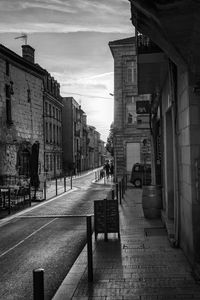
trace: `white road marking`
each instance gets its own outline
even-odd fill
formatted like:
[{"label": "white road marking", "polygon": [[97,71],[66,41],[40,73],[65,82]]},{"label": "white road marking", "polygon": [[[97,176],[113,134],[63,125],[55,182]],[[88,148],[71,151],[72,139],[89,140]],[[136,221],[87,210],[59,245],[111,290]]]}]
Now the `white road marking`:
[{"label": "white road marking", "polygon": [[8,253],[13,250],[24,242],[32,236],[47,226],[56,220],[58,218],[56,218],[52,220],[47,223],[36,230],[29,235],[25,238],[12,247],[7,250],[0,255],[0,258],[7,254]]},{"label": "white road marking", "polygon": [[11,216],[9,216],[1,220],[0,221],[0,227],[6,224],[11,220],[16,219],[16,217],[21,216],[19,215],[23,215],[37,208],[47,204],[48,203],[49,203],[58,199],[59,198],[77,190],[77,188],[72,187],[74,188],[67,191],[66,192],[54,197],[54,198],[44,201],[43,202],[36,205],[28,208],[19,212],[19,213],[14,214]]}]

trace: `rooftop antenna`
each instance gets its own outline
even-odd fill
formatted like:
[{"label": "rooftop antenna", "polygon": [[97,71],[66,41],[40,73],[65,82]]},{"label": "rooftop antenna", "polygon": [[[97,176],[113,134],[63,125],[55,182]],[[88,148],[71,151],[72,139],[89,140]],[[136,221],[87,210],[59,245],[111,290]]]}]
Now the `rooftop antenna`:
[{"label": "rooftop antenna", "polygon": [[23,39],[24,40],[24,44],[27,45],[27,41],[28,37],[26,33],[22,33],[21,35],[15,38],[16,39]]}]

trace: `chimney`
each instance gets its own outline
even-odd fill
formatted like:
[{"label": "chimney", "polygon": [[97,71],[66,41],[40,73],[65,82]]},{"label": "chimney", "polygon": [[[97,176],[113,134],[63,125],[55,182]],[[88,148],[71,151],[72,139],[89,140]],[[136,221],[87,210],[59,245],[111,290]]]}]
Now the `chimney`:
[{"label": "chimney", "polygon": [[35,49],[33,48],[29,45],[22,45],[22,57],[32,63],[36,63],[34,62],[35,58],[34,60],[34,55]]}]

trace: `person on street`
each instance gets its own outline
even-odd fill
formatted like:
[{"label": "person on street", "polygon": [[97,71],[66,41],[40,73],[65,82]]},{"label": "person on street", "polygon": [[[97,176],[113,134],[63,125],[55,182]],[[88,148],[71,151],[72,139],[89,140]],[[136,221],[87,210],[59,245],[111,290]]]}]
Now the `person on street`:
[{"label": "person on street", "polygon": [[110,166],[108,162],[106,162],[106,164],[104,166],[104,171],[105,169],[107,180],[109,178]]},{"label": "person on street", "polygon": [[110,172],[111,178],[113,176],[114,172],[114,166],[113,162],[111,162],[110,167]]}]

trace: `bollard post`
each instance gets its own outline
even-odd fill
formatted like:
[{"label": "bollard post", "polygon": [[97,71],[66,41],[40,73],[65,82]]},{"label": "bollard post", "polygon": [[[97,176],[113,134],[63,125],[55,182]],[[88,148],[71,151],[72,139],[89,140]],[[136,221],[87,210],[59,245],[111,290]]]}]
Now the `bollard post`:
[{"label": "bollard post", "polygon": [[121,205],[122,195],[122,190],[121,192],[122,189],[121,185],[122,185],[120,180],[119,185],[119,191],[120,203]]},{"label": "bollard post", "polygon": [[29,206],[31,206],[31,186],[29,182]]},{"label": "bollard post", "polygon": [[44,300],[44,270],[43,268],[33,269],[33,300]]},{"label": "bollard post", "polygon": [[114,200],[115,196],[114,198],[115,194],[114,190],[112,190],[112,191],[112,200]]},{"label": "bollard post", "polygon": [[121,197],[123,200],[123,179],[122,177],[121,184]]},{"label": "bollard post", "polygon": [[72,190],[72,177],[73,177],[71,172],[70,183],[70,187]]},{"label": "bollard post", "polygon": [[56,197],[58,193],[57,186],[57,177],[55,178],[56,188]]},{"label": "bollard post", "polygon": [[64,175],[64,192],[66,192],[66,175]]},{"label": "bollard post", "polygon": [[87,216],[87,250],[88,266],[88,282],[92,282],[93,280],[93,258],[92,253],[93,255],[92,250],[92,225],[91,218],[92,218],[91,216]]},{"label": "bollard post", "polygon": [[8,203],[9,207],[8,214],[11,214],[11,203],[10,192],[10,188],[8,188]]},{"label": "bollard post", "polygon": [[119,187],[117,182],[116,185],[116,197],[118,201],[118,187]]}]

